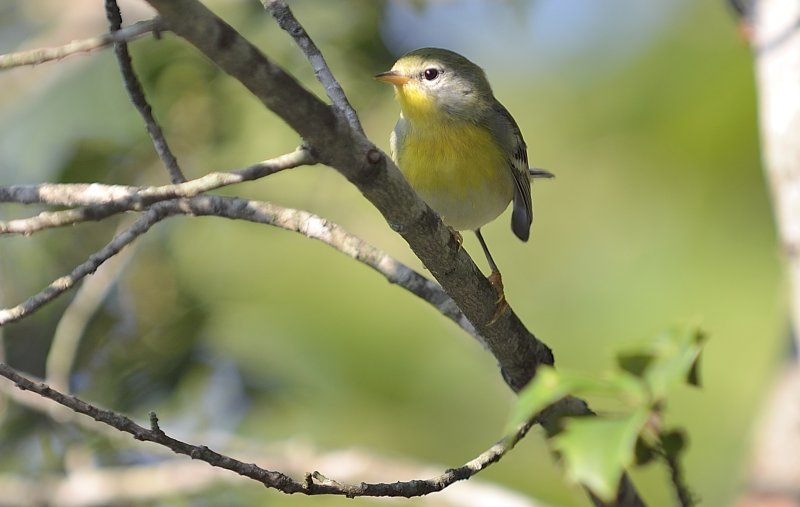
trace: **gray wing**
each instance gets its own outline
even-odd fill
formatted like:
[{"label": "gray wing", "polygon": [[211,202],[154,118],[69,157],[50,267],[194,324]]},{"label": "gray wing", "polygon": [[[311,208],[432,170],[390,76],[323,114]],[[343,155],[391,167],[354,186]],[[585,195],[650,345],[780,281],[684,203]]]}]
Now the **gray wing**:
[{"label": "gray wing", "polygon": [[528,165],[527,148],[519,128],[513,118],[504,106],[496,101],[493,110],[493,116],[490,120],[490,127],[497,141],[508,154],[508,166],[515,184],[515,190],[511,223],[512,229],[516,236],[523,241],[528,241],[533,217],[533,213]]}]

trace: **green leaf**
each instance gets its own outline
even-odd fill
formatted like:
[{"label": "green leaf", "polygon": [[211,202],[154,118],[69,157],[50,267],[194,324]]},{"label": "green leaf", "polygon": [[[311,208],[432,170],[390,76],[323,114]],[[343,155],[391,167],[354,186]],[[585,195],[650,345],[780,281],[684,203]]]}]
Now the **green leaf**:
[{"label": "green leaf", "polygon": [[640,379],[626,371],[616,371],[605,375],[600,379],[595,379],[591,385],[588,385],[583,389],[573,394],[590,397],[605,397],[626,403],[630,406],[636,408],[649,401],[647,394]]},{"label": "green leaf", "polygon": [[548,366],[540,366],[537,370],[535,377],[519,394],[507,426],[506,434],[511,435],[516,432],[516,428],[529,420],[536,414],[551,404],[569,394],[571,386],[564,382],[559,372]]},{"label": "green leaf", "polygon": [[637,350],[627,353],[618,355],[618,363],[622,369],[641,378],[650,390],[654,401],[663,399],[671,387],[678,383],[687,383],[695,386],[699,385],[699,359],[705,337],[702,333],[696,330],[683,330],[663,333],[641,350]]},{"label": "green leaf", "polygon": [[510,436],[516,433],[516,428],[553,403],[569,395],[582,396],[603,396],[618,400],[629,402],[633,406],[637,408],[643,404],[646,399],[646,394],[639,379],[625,372],[617,372],[601,378],[579,373],[561,370],[556,370],[551,367],[540,367],[534,380],[520,392],[507,426],[506,434]]},{"label": "green leaf", "polygon": [[697,373],[692,374],[692,370],[696,370],[705,337],[698,331],[684,331],[663,334],[655,343],[656,360],[646,374],[645,380],[657,400],[665,397],[669,389],[677,383],[688,382],[698,377]]},{"label": "green leaf", "polygon": [[649,410],[642,409],[624,417],[618,418],[608,418],[590,417],[569,419],[564,431],[553,438],[553,444],[563,457],[567,473],[571,478],[587,487],[604,501],[610,501],[615,497],[621,477],[626,467],[634,462],[636,440],[649,415]]}]

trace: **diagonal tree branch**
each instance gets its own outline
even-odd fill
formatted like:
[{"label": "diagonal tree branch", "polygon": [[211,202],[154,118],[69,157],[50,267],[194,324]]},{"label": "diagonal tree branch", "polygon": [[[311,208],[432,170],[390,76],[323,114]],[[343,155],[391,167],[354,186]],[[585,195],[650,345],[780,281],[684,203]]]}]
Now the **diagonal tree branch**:
[{"label": "diagonal tree branch", "polygon": [[[170,30],[190,42],[223,70],[239,81],[264,104],[300,134],[319,161],[336,169],[352,182],[381,213],[393,229],[400,234],[472,324],[498,362],[505,381],[515,391],[521,390],[534,376],[538,366],[555,362],[551,350],[528,330],[510,307],[498,317],[494,315],[496,292],[438,217],[413,191],[392,162],[362,134],[354,130],[327,106],[226,23],[196,0],[147,0],[164,19]],[[622,481],[614,506],[644,505],[626,475]],[[556,430],[557,419],[543,416],[540,421],[550,433]],[[560,404],[553,413],[570,412],[570,407]],[[577,413],[591,413],[582,401]],[[276,0],[272,3],[287,9],[284,2]],[[602,505],[599,499],[591,495],[595,505]]]},{"label": "diagonal tree branch", "polygon": [[109,33],[86,39],[73,41],[63,46],[48,48],[42,48],[0,55],[0,70],[8,69],[21,66],[34,65],[62,59],[75,54],[89,52],[108,47],[117,42],[130,42],[147,34],[160,32],[162,26],[158,17],[150,20],[139,21],[131,25]]},{"label": "diagonal tree branch", "polygon": [[391,161],[366,138],[353,130],[326,105],[228,25],[195,0],[148,0],[159,12],[171,30],[194,45],[224,70],[242,83],[266,106],[277,114],[301,135],[319,161],[336,169],[349,179],[382,214],[392,227],[402,235],[412,249],[485,339],[488,347],[500,364],[506,382],[515,391],[521,389],[533,376],[538,364],[553,364],[553,357],[550,349],[529,332],[511,308],[494,320],[496,291],[435,213],[417,196]]},{"label": "diagonal tree branch", "polygon": [[[343,117],[340,109],[333,110],[262,54],[232,28],[195,0],[148,0],[160,13],[170,29],[193,44],[224,70],[241,82],[266,106],[276,113],[302,136],[314,158],[340,171],[375,205],[394,229],[399,232],[458,306],[498,361],[505,380],[513,390],[518,391],[532,378],[539,364],[553,364],[553,356],[549,348],[528,331],[510,307],[498,318],[494,318],[496,292],[437,216],[413,191],[391,161]],[[171,205],[183,209],[192,201],[198,202],[209,197],[195,197],[190,199],[160,202],[151,206],[137,223],[145,230],[158,221],[179,212],[170,212]],[[589,414],[586,404],[577,399],[577,403],[559,403],[537,419],[551,432],[555,431],[556,413]],[[231,469],[229,459],[204,448],[196,448],[178,441],[179,452],[198,458],[206,450],[216,465]],[[626,477],[615,505],[643,505]],[[117,239],[72,272],[82,276],[91,272],[93,259],[101,258]],[[71,286],[61,289],[62,278],[35,297],[51,299]],[[18,307],[0,312],[0,325],[3,317],[22,318],[14,313],[31,300]],[[314,483],[311,475],[303,486],[307,488],[324,486]],[[251,472],[259,475],[257,468],[245,468],[244,476]],[[46,396],[53,391],[44,386],[40,394]],[[288,10],[284,3],[275,1],[273,5]],[[15,381],[24,389],[32,389],[31,385]],[[315,65],[327,66],[321,58]],[[162,433],[155,425],[150,431]],[[75,284],[71,276],[65,283]],[[120,429],[136,435],[131,429]],[[41,199],[39,187],[36,199]]]}]

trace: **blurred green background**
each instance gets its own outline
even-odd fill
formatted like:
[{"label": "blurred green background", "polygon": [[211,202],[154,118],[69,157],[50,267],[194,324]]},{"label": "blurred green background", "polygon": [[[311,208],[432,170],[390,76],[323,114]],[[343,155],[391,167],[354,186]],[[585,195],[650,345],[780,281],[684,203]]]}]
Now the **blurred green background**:
[{"label": "blurred green background", "polygon": [[[767,388],[786,351],[785,291],[768,198],[761,172],[751,54],[723,1],[541,0],[535,2],[296,0],[290,6],[324,53],[362,119],[368,135],[385,150],[398,110],[390,88],[371,79],[407,50],[431,44],[457,50],[485,68],[497,96],[516,117],[528,144],[531,164],[557,173],[557,179],[534,183],[535,219],[530,243],[522,244],[510,233],[508,213],[483,230],[504,275],[508,300],[530,328],[553,348],[559,367],[599,373],[612,367],[615,352],[676,325],[700,325],[710,337],[702,364],[703,389],[679,389],[669,403],[666,422],[688,430],[687,479],[704,506],[729,505],[746,468],[749,440]],[[207,431],[227,432],[265,444],[299,437],[326,451],[358,446],[384,455],[452,466],[469,460],[499,437],[514,399],[488,353],[433,309],[356,262],[319,243],[269,227],[210,218],[175,218],[159,225],[140,241],[135,256],[85,332],[70,386],[80,396],[144,421],[150,409],[158,412],[163,428],[179,437]],[[167,184],[139,118],[125,95],[111,51],[0,73],[0,184],[94,181],[127,184]],[[292,150],[301,140],[238,85],[180,40],[168,33],[162,41],[140,40],[131,46],[135,64],[166,135],[188,177],[241,167]],[[404,243],[349,183],[328,167],[299,168],[222,192],[308,210],[330,219],[415,268],[423,270]],[[110,239],[120,220],[0,240],[0,296],[5,307],[15,304],[69,270]],[[63,470],[67,448],[87,444],[87,433],[5,400],[0,407],[0,472],[36,475]],[[11,0],[0,5],[0,53],[92,36],[106,31],[101,2],[79,1],[65,15],[57,1]],[[564,479],[537,431],[482,477],[556,505],[586,506],[585,493]],[[256,1],[208,1],[210,6],[316,93],[323,94],[303,56]],[[2,329],[7,362],[34,375],[43,375],[49,342],[72,292],[30,318]],[[249,484],[233,483],[190,497],[165,499],[157,505],[354,505],[346,499],[290,497]],[[649,466],[632,476],[651,505],[670,505],[668,474],[661,466]],[[118,452],[100,436],[88,439],[98,464],[115,465],[161,459],[162,454]],[[127,22],[149,16],[142,2],[122,2]],[[1,220],[33,215],[37,208],[3,205]],[[479,245],[468,235],[464,245],[482,267]]]}]

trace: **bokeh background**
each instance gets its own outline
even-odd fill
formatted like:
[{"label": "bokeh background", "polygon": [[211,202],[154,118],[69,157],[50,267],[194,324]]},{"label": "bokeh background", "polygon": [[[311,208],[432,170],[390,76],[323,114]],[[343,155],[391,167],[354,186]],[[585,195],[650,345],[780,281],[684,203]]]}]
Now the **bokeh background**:
[{"label": "bokeh background", "polygon": [[[371,79],[407,50],[432,45],[457,50],[485,68],[497,96],[515,116],[526,139],[532,164],[556,172],[556,180],[534,182],[535,217],[531,241],[523,245],[510,233],[508,213],[484,230],[505,276],[507,298],[530,328],[554,349],[558,367],[600,374],[612,367],[616,352],[675,326],[699,325],[710,336],[702,363],[702,389],[678,389],[668,404],[666,423],[687,429],[691,443],[685,461],[688,482],[704,506],[726,506],[735,498],[746,470],[751,434],[772,377],[788,348],[785,293],[770,206],[760,166],[752,55],[724,1],[637,0],[439,1],[295,0],[290,5],[324,53],[362,119],[368,135],[385,150],[398,110],[390,88]],[[266,443],[298,439],[324,450],[362,448],[387,456],[452,466],[463,463],[490,445],[501,433],[514,400],[488,353],[433,309],[342,254],[299,235],[268,227],[209,218],[175,218],[159,225],[137,243],[136,252],[83,335],[70,386],[80,396],[143,421],[155,409],[167,431],[180,437],[215,432]],[[0,73],[0,184],[96,181],[136,185],[168,183],[141,123],[124,92],[111,51]],[[238,85],[178,38],[166,33],[162,42],[144,38],[131,46],[135,66],[176,155],[188,177],[243,166],[293,150],[300,139]],[[149,447],[118,447],[73,425],[61,425],[0,395],[0,473],[33,477],[63,471],[70,447],[88,446],[97,465],[135,464],[165,459]],[[332,169],[314,165],[223,191],[318,213],[421,271],[421,264],[359,193]],[[0,296],[5,306],[15,304],[66,272],[110,239],[122,218],[24,237],[0,239]],[[7,0],[0,4],[0,53],[58,44],[107,31],[101,1],[74,1],[68,10],[56,0]],[[586,506],[585,493],[564,479],[537,431],[481,477],[556,505]],[[206,2],[313,91],[323,93],[303,55],[255,1],[219,1]],[[5,360],[23,370],[42,377],[53,332],[72,293],[29,318],[2,329]],[[354,505],[352,499],[288,497],[243,481],[195,494],[161,499],[155,505]],[[656,464],[633,472],[634,481],[652,505],[670,505],[667,471]],[[126,22],[151,15],[143,1],[122,2]],[[3,205],[0,220],[31,215],[39,208]],[[468,235],[464,246],[483,267],[479,246]]]}]

